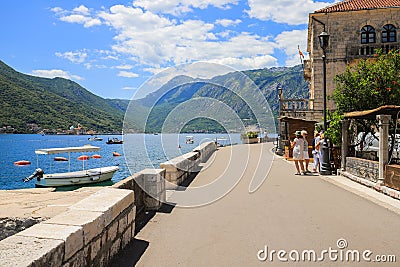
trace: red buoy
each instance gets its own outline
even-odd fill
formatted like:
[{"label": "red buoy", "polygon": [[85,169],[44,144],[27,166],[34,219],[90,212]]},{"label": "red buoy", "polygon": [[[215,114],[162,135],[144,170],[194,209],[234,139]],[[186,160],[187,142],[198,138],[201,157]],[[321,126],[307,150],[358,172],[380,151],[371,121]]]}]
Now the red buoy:
[{"label": "red buoy", "polygon": [[68,159],[64,157],[54,157],[54,161],[68,161]]},{"label": "red buoy", "polygon": [[14,165],[21,166],[29,165],[32,163],[30,162],[31,161],[22,160],[14,162]]},{"label": "red buoy", "polygon": [[79,160],[89,160],[90,157],[86,155],[81,155],[83,156],[79,156],[78,159]]}]

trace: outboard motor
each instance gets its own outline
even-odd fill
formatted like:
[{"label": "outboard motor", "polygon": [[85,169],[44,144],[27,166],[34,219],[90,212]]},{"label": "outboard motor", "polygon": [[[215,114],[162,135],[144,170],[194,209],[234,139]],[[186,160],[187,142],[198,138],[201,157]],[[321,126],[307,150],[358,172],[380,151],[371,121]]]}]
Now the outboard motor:
[{"label": "outboard motor", "polygon": [[27,177],[23,179],[23,182],[28,182],[33,179],[36,178],[39,180],[43,177],[44,173],[44,172],[41,168],[37,168],[33,174],[28,177]]}]

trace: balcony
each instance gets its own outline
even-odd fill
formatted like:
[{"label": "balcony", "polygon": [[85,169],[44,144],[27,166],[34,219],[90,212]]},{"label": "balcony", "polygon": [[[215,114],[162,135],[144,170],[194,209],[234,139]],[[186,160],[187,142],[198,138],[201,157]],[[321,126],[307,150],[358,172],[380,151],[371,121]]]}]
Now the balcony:
[{"label": "balcony", "polygon": [[281,118],[285,116],[294,118],[298,118],[307,119],[312,117],[312,113],[314,112],[313,108],[314,100],[312,99],[284,99],[280,100],[280,110],[279,114]]},{"label": "balcony", "polygon": [[346,49],[347,60],[349,61],[355,59],[363,59],[371,57],[373,57],[375,53],[376,53],[378,49],[382,49],[384,53],[388,53],[391,50],[399,50],[400,48],[400,42],[394,42],[390,43],[380,43],[362,44],[350,46],[349,45]]}]

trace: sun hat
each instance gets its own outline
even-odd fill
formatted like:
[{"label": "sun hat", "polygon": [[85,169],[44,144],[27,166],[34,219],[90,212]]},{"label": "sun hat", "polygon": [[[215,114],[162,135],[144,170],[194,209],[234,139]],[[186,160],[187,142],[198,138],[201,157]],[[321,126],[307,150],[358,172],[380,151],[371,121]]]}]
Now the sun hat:
[{"label": "sun hat", "polygon": [[301,133],[302,134],[306,134],[307,135],[308,134],[306,130],[302,130]]},{"label": "sun hat", "polygon": [[297,131],[293,134],[297,135],[301,135],[301,131]]}]

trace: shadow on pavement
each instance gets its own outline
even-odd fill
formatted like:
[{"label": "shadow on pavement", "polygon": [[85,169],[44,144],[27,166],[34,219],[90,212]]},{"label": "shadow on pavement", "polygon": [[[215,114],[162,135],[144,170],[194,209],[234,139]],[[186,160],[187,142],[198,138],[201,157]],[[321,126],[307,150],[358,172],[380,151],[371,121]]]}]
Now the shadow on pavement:
[{"label": "shadow on pavement", "polygon": [[118,255],[109,265],[109,267],[117,266],[120,267],[131,266],[135,266],[141,257],[145,252],[149,245],[149,242],[142,240],[134,238],[132,242],[121,252]]}]

